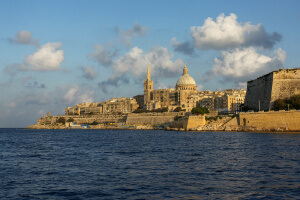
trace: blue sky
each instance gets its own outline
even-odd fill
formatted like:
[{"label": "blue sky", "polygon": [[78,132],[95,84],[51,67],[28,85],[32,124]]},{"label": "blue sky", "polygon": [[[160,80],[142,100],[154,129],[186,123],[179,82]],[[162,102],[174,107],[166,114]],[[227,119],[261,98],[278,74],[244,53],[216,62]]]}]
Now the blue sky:
[{"label": "blue sky", "polygon": [[84,101],[99,102],[115,97],[132,97],[143,92],[143,83],[149,63],[155,89],[175,87],[177,79],[181,76],[185,62],[191,76],[195,79],[199,90],[221,90],[231,88],[245,88],[247,81],[279,68],[300,68],[299,52],[300,42],[300,1],[199,1],[123,1],[68,1],[0,0],[0,89],[1,93],[0,104],[0,127],[23,127],[36,123],[37,119],[49,112],[53,115],[64,114],[64,108]]}]

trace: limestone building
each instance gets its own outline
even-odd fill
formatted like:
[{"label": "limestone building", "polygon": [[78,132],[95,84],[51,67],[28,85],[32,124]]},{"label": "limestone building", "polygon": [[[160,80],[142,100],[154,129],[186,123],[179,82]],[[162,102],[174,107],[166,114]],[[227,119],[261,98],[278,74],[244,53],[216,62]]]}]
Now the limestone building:
[{"label": "limestone building", "polygon": [[296,68],[294,69],[281,69],[271,72],[256,79],[247,82],[247,90],[245,102],[245,106],[253,110],[266,110],[273,109],[275,100],[287,98],[300,93],[300,68]]},{"label": "limestone building", "polygon": [[147,77],[144,82],[144,109],[149,110],[151,110],[159,108],[163,108],[167,107],[172,110],[177,107],[181,107],[186,110],[190,110],[188,104],[189,106],[189,98],[192,93],[196,91],[196,83],[194,79],[188,74],[188,69],[185,64],[185,66],[183,69],[183,74],[178,80],[176,84],[176,89],[170,88],[172,89],[163,89],[153,90],[153,81],[151,80],[149,66],[148,64],[147,75]]},{"label": "limestone building", "polygon": [[109,114],[126,113],[130,113],[137,109],[139,106],[136,101],[137,100],[130,98],[123,97],[119,98],[112,98],[108,101],[103,101],[100,103],[89,103],[87,102],[75,105],[72,109],[72,107],[67,107],[65,110],[65,115],[90,115]]},{"label": "limestone building", "polygon": [[[147,77],[144,82],[144,93],[143,97],[144,105],[139,105],[147,110],[151,110],[159,108],[168,108],[168,110],[173,110],[178,107],[185,111],[190,112],[194,107],[198,106],[205,107],[211,110],[229,111],[232,112],[240,109],[240,105],[244,103],[246,91],[242,89],[238,90],[230,89],[222,91],[218,91],[214,92],[206,90],[202,92],[197,90],[197,86],[195,81],[188,73],[188,69],[186,64],[183,69],[183,73],[181,77],[177,80],[175,89],[172,88],[168,89],[163,89],[153,90],[153,81],[151,80],[149,66],[147,70]],[[142,102],[141,95],[134,96],[138,102]]]}]

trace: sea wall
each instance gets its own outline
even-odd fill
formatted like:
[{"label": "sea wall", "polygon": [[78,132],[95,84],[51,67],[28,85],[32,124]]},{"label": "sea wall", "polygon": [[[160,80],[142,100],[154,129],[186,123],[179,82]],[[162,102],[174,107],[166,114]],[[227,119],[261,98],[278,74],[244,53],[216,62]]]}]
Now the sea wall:
[{"label": "sea wall", "polygon": [[296,110],[286,111],[282,110],[284,111],[276,111],[262,112],[264,111],[259,112],[241,113],[239,115],[239,125],[245,127],[252,127],[257,129],[258,130],[273,130],[294,131],[300,131],[300,110]]},{"label": "sea wall", "polygon": [[183,128],[186,130],[195,129],[200,126],[204,126],[206,123],[205,116],[189,116],[189,117],[184,119],[183,124]]},{"label": "sea wall", "polygon": [[92,115],[80,116],[76,115],[70,116],[45,116],[41,118],[37,121],[37,125],[45,125],[56,124],[57,120],[61,117],[65,118],[66,122],[67,121],[70,119],[72,119],[79,124],[89,124],[94,122],[95,121],[98,123],[112,122],[117,123],[125,123],[126,119],[126,115],[119,115],[105,114],[103,115]]},{"label": "sea wall", "polygon": [[184,114],[180,113],[141,113],[137,114],[133,113],[132,114],[128,114],[126,121],[126,125],[153,125],[168,124],[174,121],[174,118],[178,116],[182,116]]}]

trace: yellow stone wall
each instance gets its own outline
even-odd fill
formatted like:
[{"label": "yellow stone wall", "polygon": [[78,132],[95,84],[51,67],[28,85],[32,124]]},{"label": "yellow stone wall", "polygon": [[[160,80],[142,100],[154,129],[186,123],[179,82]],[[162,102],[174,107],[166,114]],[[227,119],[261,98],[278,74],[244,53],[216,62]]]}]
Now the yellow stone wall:
[{"label": "yellow stone wall", "polygon": [[206,123],[205,116],[189,116],[188,118],[184,120],[183,124],[183,128],[186,130],[188,130],[199,127],[200,126],[204,126]]},{"label": "yellow stone wall", "polygon": [[245,126],[254,127],[262,129],[276,129],[281,128],[285,130],[298,131],[300,130],[300,110],[294,110],[292,111],[280,111],[260,112],[244,113],[240,113],[239,117],[239,121],[241,126]]}]

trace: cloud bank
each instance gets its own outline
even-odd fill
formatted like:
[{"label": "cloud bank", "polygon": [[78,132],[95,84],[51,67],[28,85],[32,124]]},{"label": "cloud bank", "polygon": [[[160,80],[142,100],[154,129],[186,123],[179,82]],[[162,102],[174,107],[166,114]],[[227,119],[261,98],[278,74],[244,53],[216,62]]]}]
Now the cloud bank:
[{"label": "cloud bank", "polygon": [[237,21],[237,16],[233,13],[226,17],[223,13],[217,17],[215,21],[210,17],[205,20],[203,26],[194,26],[190,27],[191,35],[195,43],[195,46],[200,49],[209,49],[222,50],[244,46],[244,47],[251,46],[258,46],[270,49],[278,42],[281,40],[281,35],[276,32],[270,34],[266,32],[264,27],[260,24],[256,25],[251,25],[249,21],[244,24]]},{"label": "cloud bank", "polygon": [[91,103],[94,102],[94,90],[85,89],[81,88],[76,84],[75,85],[67,86],[62,86],[60,90],[62,93],[63,95],[60,100],[64,102],[64,104],[71,105],[80,103],[87,102]]},{"label": "cloud bank", "polygon": [[128,76],[132,75],[135,79],[139,79],[146,74],[146,70],[149,63],[152,76],[161,77],[171,77],[178,76],[184,66],[184,62],[180,59],[173,61],[172,60],[174,56],[168,49],[160,46],[155,46],[147,52],[146,53],[141,49],[137,47],[132,48],[129,52],[115,60],[112,64],[112,68],[113,74],[109,77],[107,81],[100,82],[99,85],[102,89],[103,88],[108,85],[117,86],[120,81],[125,82],[123,83],[128,83]]},{"label": "cloud bank", "polygon": [[286,58],[286,52],[279,48],[279,49],[275,50],[272,57],[266,56],[258,53],[256,49],[252,47],[240,49],[237,48],[233,50],[226,51],[222,51],[220,58],[215,58],[214,63],[212,69],[208,73],[209,76],[214,76],[221,75],[224,81],[237,83],[244,82],[254,79],[262,75],[270,72],[277,69],[282,68]]},{"label": "cloud bank", "polygon": [[97,74],[94,69],[94,66],[89,66],[91,67],[86,66],[88,67],[81,67],[80,69],[82,70],[83,74],[82,76],[87,79],[92,80],[97,76]]},{"label": "cloud bank", "polygon": [[86,55],[96,61],[101,65],[106,66],[106,67],[111,65],[113,61],[113,59],[119,55],[118,50],[119,49],[113,48],[112,44],[95,44],[94,47],[94,52],[90,54]]},{"label": "cloud bank", "polygon": [[177,41],[175,37],[171,39],[171,43],[175,52],[179,52],[189,56],[191,56],[195,55],[194,44],[192,42],[188,42],[188,41],[182,43],[182,42]]}]

